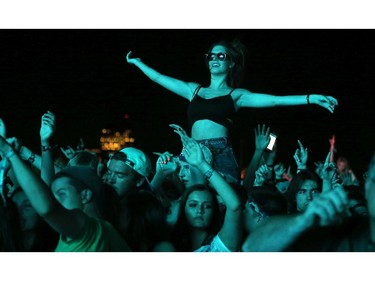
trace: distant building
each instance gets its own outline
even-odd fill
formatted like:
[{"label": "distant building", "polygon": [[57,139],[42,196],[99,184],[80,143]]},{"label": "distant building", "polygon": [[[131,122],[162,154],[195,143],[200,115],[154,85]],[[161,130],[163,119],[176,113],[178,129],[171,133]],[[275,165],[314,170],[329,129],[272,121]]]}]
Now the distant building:
[{"label": "distant building", "polygon": [[133,146],[135,142],[135,138],[131,136],[132,132],[132,127],[128,120],[129,116],[125,114],[123,119],[116,120],[114,123],[108,125],[103,128],[101,132],[100,141],[101,151],[108,154],[113,152],[118,151],[126,147]]},{"label": "distant building", "polygon": [[130,146],[132,146],[135,141],[135,140],[131,135],[131,130],[127,129],[124,131],[119,131],[113,130],[109,128],[104,128],[103,130],[102,128],[102,133],[100,138],[101,148],[102,151],[112,152],[121,150],[123,148]]}]

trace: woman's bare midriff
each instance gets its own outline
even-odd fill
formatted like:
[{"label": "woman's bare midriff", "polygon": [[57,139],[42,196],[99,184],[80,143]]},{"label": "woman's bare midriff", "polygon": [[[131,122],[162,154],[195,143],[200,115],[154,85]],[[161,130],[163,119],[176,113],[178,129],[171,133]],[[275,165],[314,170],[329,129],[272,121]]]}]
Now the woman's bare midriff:
[{"label": "woman's bare midriff", "polygon": [[219,124],[207,119],[202,119],[204,120],[199,120],[194,123],[192,127],[191,135],[193,139],[198,140],[226,137],[228,136],[228,130],[223,126]]}]

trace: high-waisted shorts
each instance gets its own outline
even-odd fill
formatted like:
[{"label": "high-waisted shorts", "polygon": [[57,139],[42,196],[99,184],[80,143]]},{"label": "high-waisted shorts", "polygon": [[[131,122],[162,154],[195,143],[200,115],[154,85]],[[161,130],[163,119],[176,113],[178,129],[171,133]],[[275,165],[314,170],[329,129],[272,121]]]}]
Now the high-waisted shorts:
[{"label": "high-waisted shorts", "polygon": [[237,160],[234,154],[232,146],[228,137],[223,137],[221,138],[214,138],[210,139],[198,140],[198,142],[204,145],[209,148],[213,156],[213,168],[217,171],[224,175],[225,179],[230,183],[234,183],[239,184],[240,182],[240,172]]}]

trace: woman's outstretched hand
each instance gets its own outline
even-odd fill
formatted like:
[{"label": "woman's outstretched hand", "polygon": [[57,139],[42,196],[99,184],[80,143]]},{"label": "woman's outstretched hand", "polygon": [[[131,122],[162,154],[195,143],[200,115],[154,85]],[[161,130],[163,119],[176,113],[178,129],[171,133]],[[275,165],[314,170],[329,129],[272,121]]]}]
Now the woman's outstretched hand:
[{"label": "woman's outstretched hand", "polygon": [[320,106],[328,110],[332,113],[334,112],[336,106],[338,106],[338,100],[331,96],[317,95],[310,95],[310,103],[319,105]]},{"label": "woman's outstretched hand", "polygon": [[142,61],[141,60],[140,58],[132,58],[130,57],[132,53],[132,51],[129,51],[126,56],[126,59],[129,64],[134,64],[138,61]]}]

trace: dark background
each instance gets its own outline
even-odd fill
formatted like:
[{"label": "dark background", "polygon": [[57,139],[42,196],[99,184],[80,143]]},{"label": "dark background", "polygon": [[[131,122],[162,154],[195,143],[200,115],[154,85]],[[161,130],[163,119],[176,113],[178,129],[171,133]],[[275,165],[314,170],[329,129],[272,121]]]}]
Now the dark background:
[{"label": "dark background", "polygon": [[88,148],[98,148],[101,129],[112,123],[123,119],[124,114],[128,114],[127,126],[131,127],[136,141],[135,146],[143,150],[154,160],[153,151],[178,153],[181,147],[179,138],[167,124],[176,123],[187,129],[186,111],[188,102],[150,81],[136,67],[126,64],[125,55],[130,50],[147,64],[164,74],[186,81],[192,81],[208,85],[209,76],[204,64],[204,54],[213,43],[219,40],[239,38],[248,47],[248,67],[244,87],[251,91],[278,95],[319,93],[334,96],[339,100],[339,106],[333,114],[317,106],[307,106],[260,109],[244,108],[238,112],[231,135],[234,148],[243,167],[250,161],[254,148],[254,127],[259,123],[269,125],[278,136],[278,161],[294,165],[293,154],[298,145],[297,138],[309,149],[309,166],[314,167],[313,162],[325,159],[329,149],[329,139],[332,134],[336,135],[337,156],[344,156],[348,158],[355,173],[361,178],[374,151],[375,138],[373,104],[375,64],[373,30],[268,30],[262,29],[216,30],[143,30],[139,29],[65,30],[0,30],[0,115],[6,123],[9,136],[16,136],[27,146],[35,151],[39,150],[40,117],[48,110],[54,111],[57,119],[57,131],[54,140],[61,146],[76,145],[81,136]]}]

